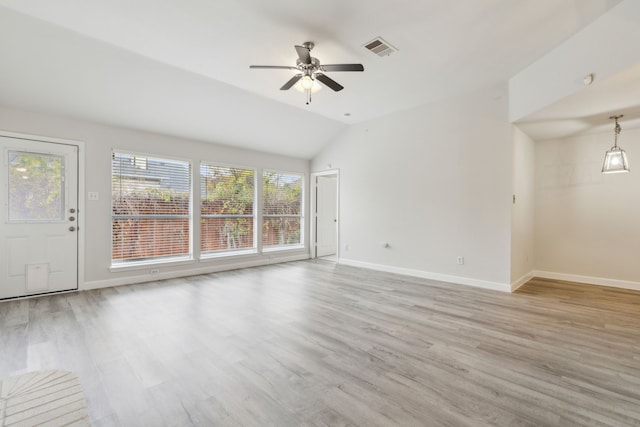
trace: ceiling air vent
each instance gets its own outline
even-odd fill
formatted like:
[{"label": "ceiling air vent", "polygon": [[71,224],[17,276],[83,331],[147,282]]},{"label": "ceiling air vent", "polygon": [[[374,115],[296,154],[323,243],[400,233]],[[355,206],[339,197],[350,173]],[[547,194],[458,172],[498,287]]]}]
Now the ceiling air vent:
[{"label": "ceiling air vent", "polygon": [[377,38],[365,44],[364,47],[370,51],[381,57],[388,56],[392,53],[399,50],[392,46],[390,44],[380,37]]}]

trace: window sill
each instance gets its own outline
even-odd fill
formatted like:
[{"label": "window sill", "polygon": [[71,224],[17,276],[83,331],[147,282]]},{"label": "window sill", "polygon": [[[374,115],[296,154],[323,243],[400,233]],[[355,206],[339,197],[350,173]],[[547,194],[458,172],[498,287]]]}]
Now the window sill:
[{"label": "window sill", "polygon": [[188,257],[178,257],[170,258],[159,260],[152,260],[135,262],[114,264],[110,265],[110,271],[113,272],[141,270],[156,266],[171,266],[192,264],[196,261],[190,256]]},{"label": "window sill", "polygon": [[[197,261],[192,256],[187,257],[177,257],[160,260],[152,260],[126,263],[112,264],[109,269],[112,272],[118,272],[142,270],[155,267],[166,266],[175,266],[193,264]],[[262,255],[255,249],[244,250],[220,253],[202,254],[199,260],[201,262],[206,262],[218,259],[222,259],[251,256],[257,256]],[[262,254],[268,254],[294,252],[304,250],[306,246],[302,245],[279,246],[277,247],[263,248]]]},{"label": "window sill", "polygon": [[290,251],[297,251],[305,249],[305,246],[302,244],[298,245],[294,245],[280,246],[265,248],[263,248],[262,252],[265,253],[281,252]]},{"label": "window sill", "polygon": [[219,252],[215,252],[211,253],[201,254],[200,259],[201,261],[205,261],[213,259],[226,258],[241,256],[252,255],[257,255],[258,253],[256,249],[252,249],[242,250]]}]

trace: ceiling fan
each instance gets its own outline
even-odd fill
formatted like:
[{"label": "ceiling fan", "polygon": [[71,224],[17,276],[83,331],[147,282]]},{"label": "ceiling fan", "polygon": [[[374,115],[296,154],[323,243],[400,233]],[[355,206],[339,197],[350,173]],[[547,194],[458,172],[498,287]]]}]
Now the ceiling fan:
[{"label": "ceiling fan", "polygon": [[325,74],[325,72],[344,71],[364,71],[363,64],[334,64],[322,65],[317,58],[311,57],[310,53],[314,46],[314,42],[306,42],[301,45],[296,45],[295,48],[298,55],[295,66],[250,65],[251,69],[286,69],[295,70],[299,72],[283,85],[279,90],[288,90],[300,81],[300,86],[307,94],[307,104],[311,103],[311,92],[316,81],[322,83],[336,92],[345,88]]}]

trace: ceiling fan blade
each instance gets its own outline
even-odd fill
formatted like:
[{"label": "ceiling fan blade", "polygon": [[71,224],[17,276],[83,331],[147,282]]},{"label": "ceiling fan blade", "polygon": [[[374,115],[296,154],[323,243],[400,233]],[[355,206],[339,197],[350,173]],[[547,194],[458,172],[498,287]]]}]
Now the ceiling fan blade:
[{"label": "ceiling fan blade", "polygon": [[331,64],[327,65],[321,65],[321,69],[328,72],[337,71],[364,71],[364,68],[362,64]]},{"label": "ceiling fan blade", "polygon": [[303,77],[303,75],[302,74],[298,74],[294,76],[281,87],[280,90],[287,90],[289,89]]},{"label": "ceiling fan blade", "polygon": [[323,74],[318,73],[315,77],[316,79],[336,92],[342,90],[344,87],[332,79],[327,76]]},{"label": "ceiling fan blade", "polygon": [[296,45],[295,48],[297,52],[299,58],[302,63],[307,64],[311,64],[311,60],[310,51],[308,47]]},{"label": "ceiling fan blade", "polygon": [[288,66],[281,66],[261,65],[250,65],[250,68],[253,69],[290,69],[297,70],[297,68],[296,67]]}]

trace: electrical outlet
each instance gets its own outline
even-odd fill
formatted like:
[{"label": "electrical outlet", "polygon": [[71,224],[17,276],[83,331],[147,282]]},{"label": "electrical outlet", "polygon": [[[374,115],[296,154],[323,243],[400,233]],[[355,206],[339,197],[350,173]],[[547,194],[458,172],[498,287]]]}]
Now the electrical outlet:
[{"label": "electrical outlet", "polygon": [[349,250],[349,246],[350,245],[346,244],[344,246],[346,252],[350,251]]},{"label": "electrical outlet", "polygon": [[88,200],[92,201],[96,201],[99,200],[99,193],[97,192],[88,192],[87,196]]},{"label": "electrical outlet", "polygon": [[150,272],[151,275],[155,275],[159,274],[160,270],[156,268],[155,269],[151,269]]},{"label": "electrical outlet", "polygon": [[458,256],[457,259],[457,264],[459,265],[463,265],[464,263],[464,257],[462,256]]}]

